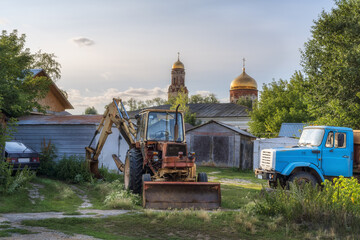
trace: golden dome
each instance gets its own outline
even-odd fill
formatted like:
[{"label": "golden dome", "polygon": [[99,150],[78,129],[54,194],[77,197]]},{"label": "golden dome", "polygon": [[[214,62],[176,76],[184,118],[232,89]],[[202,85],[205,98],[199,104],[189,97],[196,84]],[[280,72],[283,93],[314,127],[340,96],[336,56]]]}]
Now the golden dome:
[{"label": "golden dome", "polygon": [[184,64],[179,60],[179,56],[180,54],[178,51],[178,60],[173,64],[172,69],[184,69]]},{"label": "golden dome", "polygon": [[177,61],[173,64],[172,69],[184,69],[184,64],[179,60]]},{"label": "golden dome", "polygon": [[247,89],[253,89],[257,90],[257,85],[256,81],[245,72],[245,68],[243,68],[243,73],[236,78],[232,81],[230,86],[230,90]]}]

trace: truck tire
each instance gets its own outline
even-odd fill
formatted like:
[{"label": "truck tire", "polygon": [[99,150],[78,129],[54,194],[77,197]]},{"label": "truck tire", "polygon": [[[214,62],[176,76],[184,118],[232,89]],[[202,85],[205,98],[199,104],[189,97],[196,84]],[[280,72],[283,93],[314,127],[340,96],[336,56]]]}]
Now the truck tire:
[{"label": "truck tire", "polygon": [[300,186],[301,186],[307,183],[311,183],[314,188],[318,182],[316,178],[311,173],[300,171],[302,172],[297,172],[291,175],[288,181],[299,185]]},{"label": "truck tire", "polygon": [[198,182],[208,182],[207,174],[203,172],[199,172],[201,173],[198,173],[198,179],[197,177]]},{"label": "truck tire", "polygon": [[130,190],[134,193],[138,194],[141,193],[142,187],[143,162],[143,159],[142,154],[140,150],[135,148],[131,148],[127,153],[126,159],[125,162],[124,183],[125,187],[126,190]]}]

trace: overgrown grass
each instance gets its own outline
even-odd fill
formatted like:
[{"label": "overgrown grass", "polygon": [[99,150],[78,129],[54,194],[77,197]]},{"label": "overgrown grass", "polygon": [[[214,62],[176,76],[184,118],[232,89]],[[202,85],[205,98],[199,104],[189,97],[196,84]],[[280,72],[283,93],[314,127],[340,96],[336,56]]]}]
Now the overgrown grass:
[{"label": "overgrown grass", "polygon": [[35,232],[32,232],[28,230],[24,229],[14,228],[10,228],[12,229],[0,230],[0,237],[11,237],[11,235],[16,233],[17,234],[35,234]]},{"label": "overgrown grass", "polygon": [[334,182],[325,181],[321,190],[320,187],[315,188],[310,184],[300,186],[295,184],[290,185],[290,190],[278,189],[272,192],[268,192],[264,191],[264,198],[258,201],[255,208],[257,213],[272,216],[282,216],[287,222],[307,224],[310,229],[324,230],[322,232],[331,232],[334,236],[350,234],[360,234],[360,185],[357,180],[353,178],[349,179],[342,177],[333,180]]}]

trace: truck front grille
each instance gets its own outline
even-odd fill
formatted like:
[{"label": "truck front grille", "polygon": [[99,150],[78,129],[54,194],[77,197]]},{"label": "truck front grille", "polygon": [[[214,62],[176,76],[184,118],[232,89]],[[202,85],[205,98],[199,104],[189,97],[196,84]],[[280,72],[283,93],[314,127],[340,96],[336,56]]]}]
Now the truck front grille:
[{"label": "truck front grille", "polygon": [[274,166],[273,165],[274,151],[267,149],[263,150],[262,149],[261,154],[260,166],[262,169],[269,170],[273,170]]},{"label": "truck front grille", "polygon": [[186,145],[184,144],[169,144],[167,145],[166,156],[178,156],[179,154],[179,152],[183,152],[184,155],[186,155]]}]

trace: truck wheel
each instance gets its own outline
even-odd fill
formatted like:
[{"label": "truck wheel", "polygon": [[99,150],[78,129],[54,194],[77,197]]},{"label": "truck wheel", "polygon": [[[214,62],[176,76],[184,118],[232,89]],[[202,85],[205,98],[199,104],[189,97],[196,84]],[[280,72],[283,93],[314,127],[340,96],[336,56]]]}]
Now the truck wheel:
[{"label": "truck wheel", "polygon": [[141,151],[139,149],[133,148],[127,152],[127,154],[125,162],[125,166],[124,181],[125,189],[130,190],[134,193],[138,193],[137,194],[141,193],[142,187],[143,160]]},{"label": "truck wheel", "polygon": [[289,179],[289,183],[290,182],[294,183],[300,186],[302,186],[307,183],[310,183],[315,187],[317,183],[318,183],[316,177],[311,174],[307,172],[299,172],[292,174]]},{"label": "truck wheel", "polygon": [[201,173],[198,173],[198,179],[197,177],[198,182],[208,182],[207,174],[203,172],[199,172]]}]

